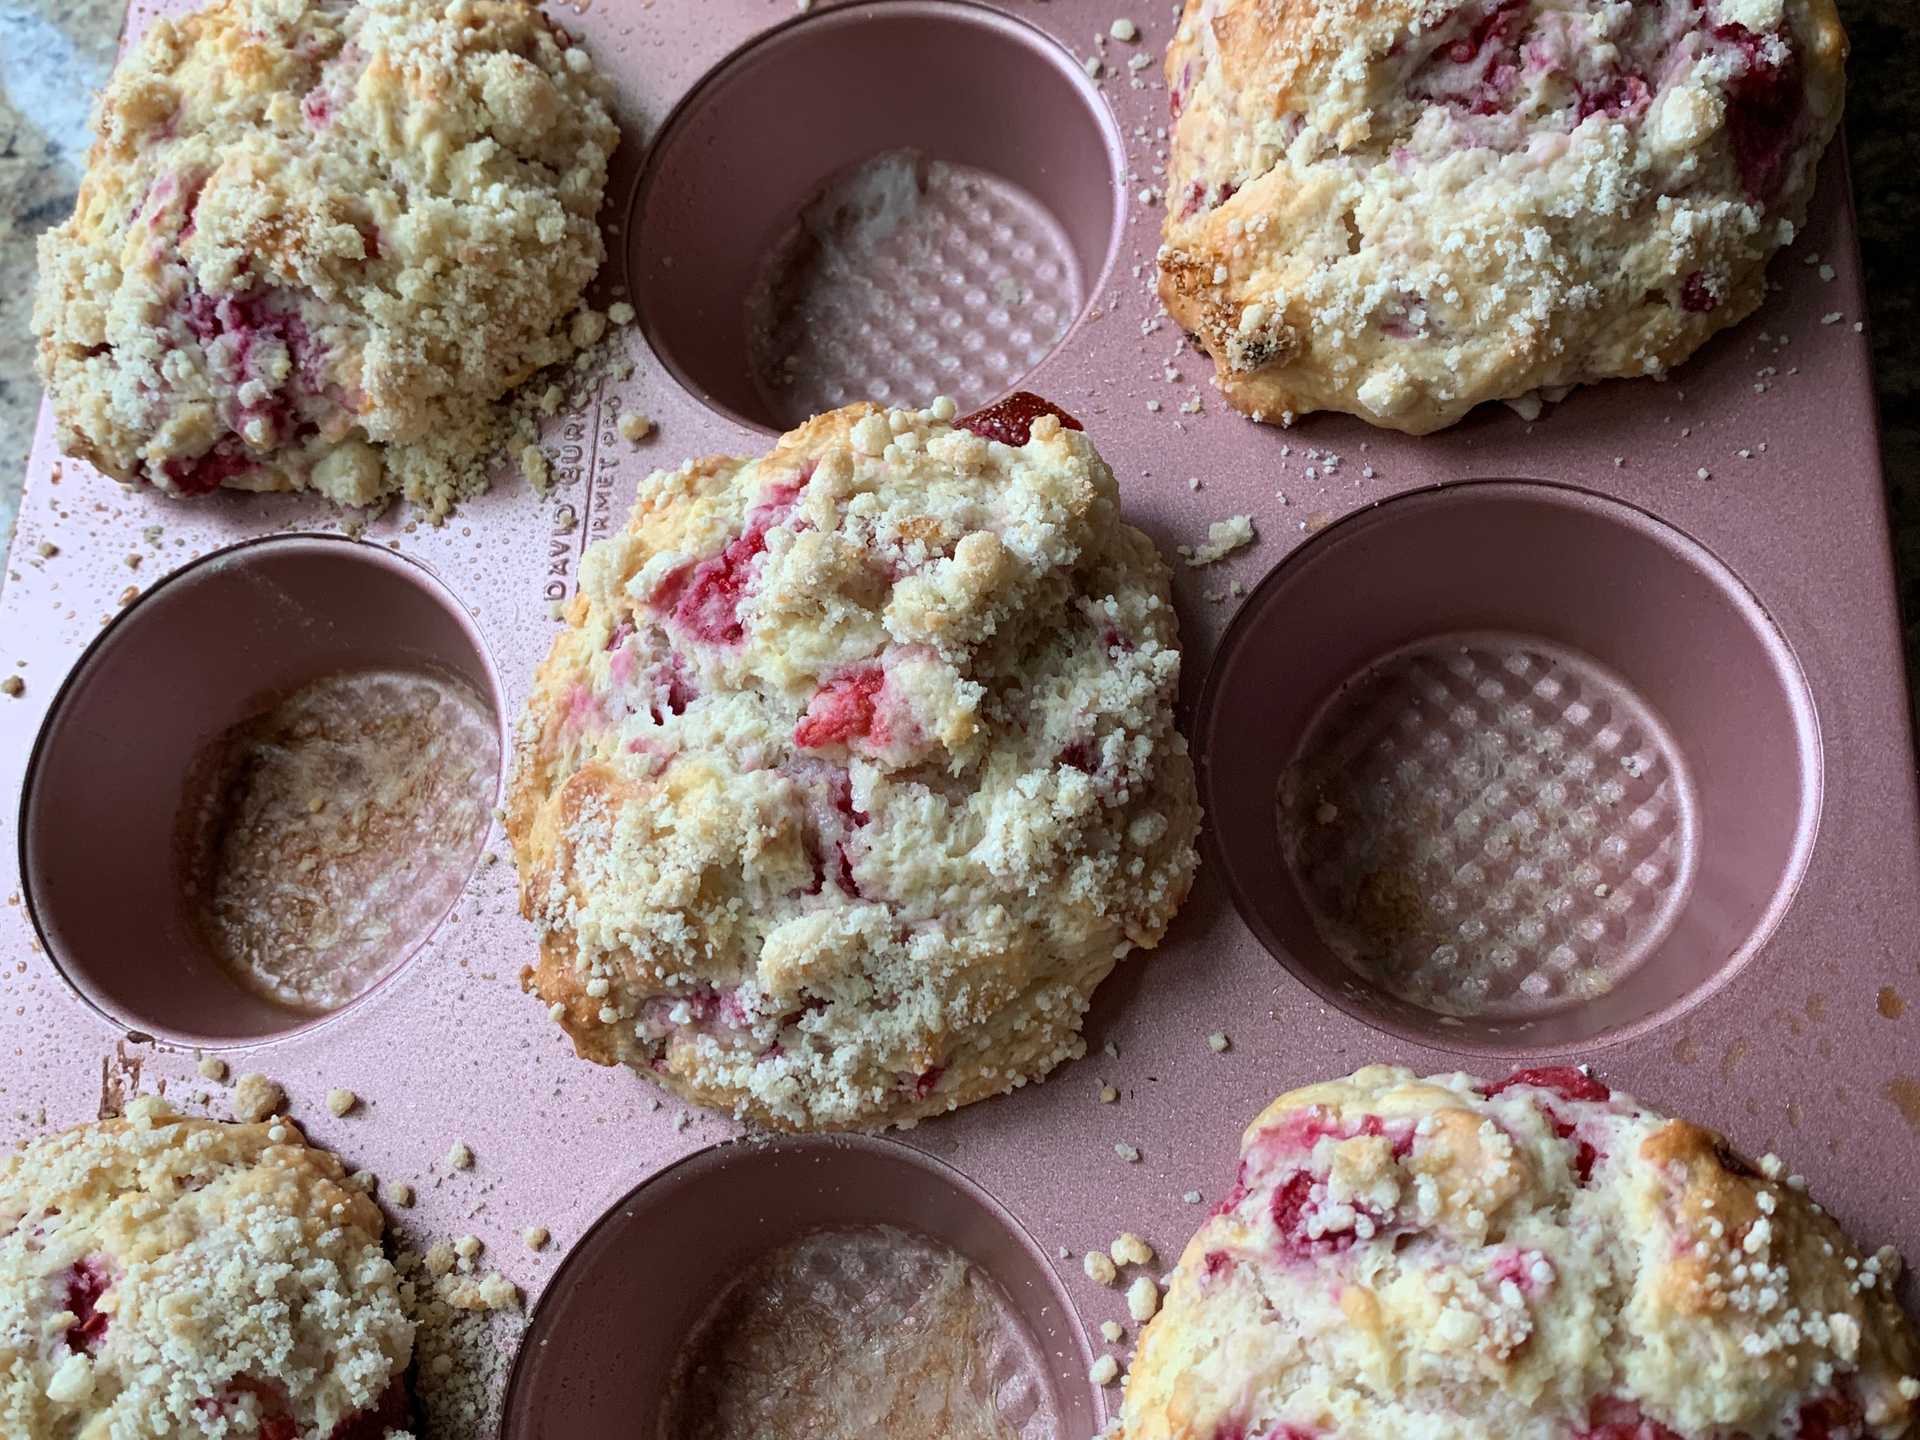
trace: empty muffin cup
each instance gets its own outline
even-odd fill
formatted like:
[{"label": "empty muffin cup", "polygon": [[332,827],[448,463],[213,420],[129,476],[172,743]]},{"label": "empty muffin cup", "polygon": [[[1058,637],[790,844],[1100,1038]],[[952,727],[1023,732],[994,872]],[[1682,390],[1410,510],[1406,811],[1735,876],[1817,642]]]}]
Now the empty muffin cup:
[{"label": "empty muffin cup", "polygon": [[1622,1036],[1675,1013],[1714,988],[1754,954],[1788,906],[1811,849],[1821,801],[1821,757],[1815,711],[1798,663],[1754,596],[1707,550],[1649,514],[1574,488],[1517,482],[1476,482],[1417,492],[1357,513],[1312,539],[1263,581],[1232,623],[1204,686],[1198,721],[1199,772],[1213,846],[1241,915],[1273,955],[1323,997],[1384,1030],[1451,1049],[1539,1052]]},{"label": "empty muffin cup", "polygon": [[201,1047],[245,1043],[305,1027],[361,998],[398,969],[444,918],[477,863],[500,787],[503,701],[481,639],[455,598],[418,565],[373,546],[325,536],[253,541],[207,557],[166,578],[121,615],[84,656],[51,708],[29,765],[20,827],[27,901],[44,942],[63,975],[93,1005],[126,1028]]},{"label": "empty muffin cup", "polygon": [[1046,1259],[1005,1210],[960,1174],[904,1144],[867,1137],[811,1137],[737,1142],[699,1151],[651,1178],[609,1209],[568,1256],[534,1310],[508,1389],[504,1429],[511,1440],[621,1434],[640,1440],[720,1440],[761,1435],[834,1434],[1087,1440],[1101,1424],[1087,1374],[1090,1358],[1070,1304]]},{"label": "empty muffin cup", "polygon": [[1110,263],[1124,206],[1125,148],[1106,105],[1069,52],[1024,22],[975,5],[942,0],[880,0],[835,8],[773,30],[731,56],[698,85],[664,126],[644,167],[627,227],[629,281],[645,334],[674,375],[711,405],[745,422],[778,431],[853,399],[915,404],[945,393],[967,410],[1013,388],[1066,336]]}]

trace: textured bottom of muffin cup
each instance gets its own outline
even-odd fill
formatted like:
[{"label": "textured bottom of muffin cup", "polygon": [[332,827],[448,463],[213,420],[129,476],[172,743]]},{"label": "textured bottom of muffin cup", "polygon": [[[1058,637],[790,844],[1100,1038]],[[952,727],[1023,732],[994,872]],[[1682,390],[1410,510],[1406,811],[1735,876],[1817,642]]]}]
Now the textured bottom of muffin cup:
[{"label": "textured bottom of muffin cup", "polygon": [[914,1395],[931,1406],[926,1434],[998,1433],[1089,1440],[1101,1423],[1078,1320],[1050,1265],[1007,1212],[958,1173],[898,1142],[856,1136],[735,1142],[700,1151],[646,1181],[607,1211],[569,1256],[542,1296],[519,1354],[506,1403],[509,1440],[616,1433],[642,1440],[715,1440],[834,1404],[846,1418],[904,1414]]},{"label": "textured bottom of muffin cup", "polygon": [[53,705],[31,759],[22,810],[22,862],[33,919],[64,977],[94,1006],[129,1029],[200,1047],[247,1043],[299,1029],[355,1001],[393,974],[438,926],[476,864],[497,798],[503,751],[502,703],[485,647],[456,599],[420,567],[375,547],[332,538],[297,536],[247,543],[202,559],[165,579],[119,617],[82,659]]},{"label": "textured bottom of muffin cup", "polygon": [[1127,177],[1123,144],[1108,108],[1070,53],[1028,24],[982,7],[943,0],[886,0],[838,7],[772,30],[719,64],[672,114],[649,152],[626,227],[630,289],[651,346],[678,379],[707,403],[747,423],[777,431],[852,399],[917,405],[944,393],[968,410],[1010,390],[1051,352],[1090,302],[1115,248]]},{"label": "textured bottom of muffin cup", "polygon": [[1805,865],[1820,807],[1821,759],[1813,705],[1795,660],[1753,596],[1708,552],[1650,515],[1574,488],[1490,481],[1417,492],[1359,513],[1311,540],[1255,590],[1224,639],[1202,699],[1197,744],[1211,839],[1243,916],[1269,950],[1310,986],[1358,1017],[1404,1036],[1454,1048],[1524,1051],[1590,1042],[1648,1025],[1712,989],[1757,950],[1784,911]]}]

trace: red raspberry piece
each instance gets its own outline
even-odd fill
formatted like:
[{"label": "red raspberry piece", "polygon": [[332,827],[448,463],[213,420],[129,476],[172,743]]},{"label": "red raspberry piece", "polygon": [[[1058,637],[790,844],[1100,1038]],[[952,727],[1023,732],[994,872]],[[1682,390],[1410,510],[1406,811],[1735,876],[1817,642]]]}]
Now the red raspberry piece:
[{"label": "red raspberry piece", "polygon": [[698,690],[686,673],[684,657],[676,651],[672,655],[668,665],[664,684],[667,708],[672,715],[682,715],[694,699],[698,698]]},{"label": "red raspberry piece", "polygon": [[1611,1397],[1604,1397],[1593,1402],[1589,1416],[1589,1428],[1576,1431],[1576,1440],[1680,1440],[1676,1433],[1658,1422],[1647,1418],[1634,1402]]},{"label": "red raspberry piece", "polygon": [[753,578],[752,563],[766,548],[766,533],[784,519],[812,472],[810,467],[796,483],[769,486],[757,507],[749,515],[746,529],[717,554],[690,566],[682,566],[663,581],[652,597],[653,606],[670,613],[675,621],[695,638],[717,645],[736,645],[745,633],[737,612]]},{"label": "red raspberry piece", "polygon": [[1583,1187],[1590,1182],[1593,1169],[1600,1155],[1596,1148],[1584,1139],[1578,1140],[1573,1167],[1576,1174],[1578,1184]]},{"label": "red raspberry piece", "polygon": [[1172,118],[1178,119],[1184,110],[1187,96],[1191,91],[1193,83],[1193,67],[1190,63],[1183,67],[1179,81],[1169,87],[1169,103]]},{"label": "red raspberry piece", "polygon": [[410,1431],[413,1427],[413,1406],[403,1377],[396,1376],[389,1384],[375,1407],[344,1418],[335,1426],[328,1440],[382,1440],[391,1431]]},{"label": "red raspberry piece", "polygon": [[1476,115],[1497,115],[1509,107],[1521,66],[1519,42],[1526,29],[1531,7],[1530,0],[1501,0],[1482,9],[1465,35],[1430,53],[1422,68],[1432,73],[1431,78],[1417,83],[1412,92],[1418,97],[1460,107]]},{"label": "red raspberry piece", "polygon": [[843,841],[837,847],[838,866],[835,882],[846,895],[856,898],[862,898],[862,893],[853,874],[852,862],[846,845]]},{"label": "red raspberry piece", "polygon": [[1468,65],[1488,46],[1510,49],[1523,24],[1530,0],[1501,0],[1477,21],[1466,37],[1454,41],[1447,47],[1446,58],[1456,65]]},{"label": "red raspberry piece", "polygon": [[934,1065],[911,1079],[910,1086],[913,1096],[916,1100],[923,1099],[931,1094],[944,1072],[944,1066]]},{"label": "red raspberry piece", "polygon": [[1681,309],[1693,313],[1707,313],[1716,308],[1720,300],[1707,285],[1703,272],[1695,270],[1683,280],[1680,296]]},{"label": "red raspberry piece", "polygon": [[1097,773],[1099,763],[1097,755],[1089,740],[1077,739],[1063,747],[1056,758],[1058,764],[1090,774]]},{"label": "red raspberry piece", "polygon": [[1206,1253],[1203,1260],[1203,1279],[1208,1280],[1216,1279],[1233,1265],[1231,1256],[1225,1250],[1214,1250]]},{"label": "red raspberry piece", "polygon": [[565,707],[565,724],[569,729],[576,730],[590,726],[601,718],[600,702],[587,685],[576,682],[568,690]]},{"label": "red raspberry piece", "polygon": [[869,665],[842,675],[818,690],[810,701],[806,713],[795,727],[794,740],[799,747],[813,749],[870,737],[882,745],[887,742],[887,725],[876,713],[877,702],[885,683],[885,673],[879,665]]},{"label": "red raspberry piece", "polygon": [[[244,1396],[253,1396],[261,1418],[254,1433],[258,1440],[300,1440],[299,1426],[291,1414],[285,1393],[281,1387],[246,1376],[237,1376],[217,1395],[195,1401],[195,1409],[209,1419],[226,1419],[230,1410],[238,1407]],[[381,1431],[361,1432],[358,1440],[368,1434],[385,1434]]]},{"label": "red raspberry piece", "polygon": [[1227,181],[1219,184],[1210,190],[1202,182],[1194,182],[1186,195],[1179,218],[1184,220],[1203,210],[1210,210],[1224,204],[1235,195],[1240,187],[1237,182]]},{"label": "red raspberry piece", "polygon": [[1645,110],[1650,100],[1650,90],[1644,78],[1636,73],[1611,76],[1603,85],[1579,91],[1576,124],[1597,113],[1613,116],[1634,116]]},{"label": "red raspberry piece", "polygon": [[[1283,1153],[1311,1150],[1321,1138],[1347,1139],[1363,1136],[1380,1136],[1385,1134],[1385,1125],[1378,1115],[1365,1115],[1357,1126],[1349,1128],[1337,1121],[1331,1112],[1321,1107],[1313,1107],[1292,1114],[1264,1132],[1260,1139],[1269,1141]],[[1395,1154],[1404,1154],[1410,1146],[1411,1131],[1405,1143],[1396,1143]]]},{"label": "red raspberry piece", "polygon": [[1517,1070],[1505,1079],[1485,1088],[1482,1092],[1488,1099],[1516,1086],[1528,1086],[1548,1090],[1568,1101],[1584,1101],[1603,1102],[1611,1098],[1611,1091],[1604,1083],[1572,1066],[1549,1066]]},{"label": "red raspberry piece", "polygon": [[[1366,1115],[1355,1125],[1342,1124],[1329,1109],[1316,1106],[1290,1114],[1260,1133],[1241,1162],[1233,1188],[1212,1213],[1223,1214],[1236,1209],[1249,1192],[1249,1177],[1255,1170],[1266,1171],[1278,1161],[1308,1155],[1321,1139],[1347,1140],[1361,1136],[1387,1136],[1387,1128],[1379,1115]],[[1308,1208],[1313,1177],[1302,1170],[1276,1191],[1273,1200],[1275,1220],[1284,1238],[1294,1233]],[[1392,1154],[1399,1158],[1411,1151],[1415,1137],[1412,1125],[1397,1126],[1391,1145]],[[1308,1242],[1341,1250],[1354,1242],[1350,1232]],[[1370,1216],[1377,1227],[1383,1217]]]},{"label": "red raspberry piece", "polygon": [[250,472],[256,466],[253,460],[226,441],[222,441],[213,449],[198,457],[174,457],[161,463],[161,474],[175,491],[184,496],[204,495],[219,489],[227,479]]},{"label": "red raspberry piece", "polygon": [[1307,1233],[1307,1222],[1316,1208],[1311,1193],[1315,1181],[1311,1174],[1302,1170],[1275,1191],[1270,1210],[1280,1237],[1281,1250],[1293,1258],[1304,1258],[1316,1253],[1338,1253],[1351,1247],[1357,1238],[1353,1230],[1331,1232],[1315,1237]]},{"label": "red raspberry piece", "polygon": [[1054,415],[1067,429],[1084,430],[1082,424],[1068,413],[1031,392],[1019,391],[990,406],[955,420],[954,427],[968,429],[984,438],[1015,446],[1025,445],[1029,441],[1032,422],[1043,415]]},{"label": "red raspberry piece", "polygon": [[[1578,1138],[1572,1166],[1577,1177],[1578,1184],[1583,1187],[1589,1183],[1593,1168],[1600,1156],[1600,1152],[1584,1138]],[[1576,1126],[1561,1117],[1549,1107],[1542,1105],[1542,1110],[1556,1136],[1564,1140],[1576,1139]]]},{"label": "red raspberry piece", "polygon": [[[1793,50],[1791,37],[1783,28],[1766,37],[1734,22],[1713,27],[1712,36],[1738,50],[1747,61],[1745,71],[1731,81],[1728,91],[1727,127],[1744,188],[1751,200],[1770,201],[1779,188],[1792,146],[1800,135],[1805,104],[1797,50]],[[1786,60],[1778,63],[1762,50],[1773,36],[1786,46]]]},{"label": "red raspberry piece", "polygon": [[1849,1393],[1834,1391],[1806,1404],[1799,1414],[1795,1440],[1859,1440],[1864,1434],[1864,1412],[1858,1401]]},{"label": "red raspberry piece", "polygon": [[1216,1216],[1226,1214],[1238,1208],[1249,1192],[1247,1160],[1243,1159],[1239,1165],[1234,1184],[1228,1194],[1214,1207],[1212,1214]]},{"label": "red raspberry piece", "polygon": [[1677,1433],[1664,1425],[1645,1416],[1636,1402],[1618,1397],[1601,1397],[1593,1402],[1589,1414],[1589,1428],[1575,1432],[1575,1440],[1682,1440]]},{"label": "red raspberry piece", "polygon": [[634,675],[637,662],[632,652],[624,649],[615,651],[609,656],[609,676],[615,686],[623,689],[630,685]]},{"label": "red raspberry piece", "polygon": [[842,769],[835,778],[831,788],[832,803],[838,812],[858,826],[863,826],[869,823],[871,815],[854,807],[852,798],[850,773]]},{"label": "red raspberry piece", "polygon": [[313,340],[304,319],[298,314],[290,313],[276,318],[278,331],[282,337],[306,387],[317,394],[324,390],[328,381],[325,350]]},{"label": "red raspberry piece", "polygon": [[220,333],[220,326],[217,300],[202,290],[194,289],[184,297],[180,304],[181,313],[189,331],[197,339],[203,342],[209,341]]},{"label": "red raspberry piece", "polygon": [[[745,1028],[750,1022],[750,1018],[736,988],[723,992],[704,982],[697,985],[682,998],[689,1007],[693,1023],[704,1024],[716,1022],[734,1029]],[[667,996],[669,1009],[677,1002]]]},{"label": "red raspberry piece", "polygon": [[804,840],[814,870],[811,884],[802,893],[815,896],[824,890],[831,858],[835,882],[849,897],[862,895],[852,871],[852,830],[869,823],[870,816],[854,806],[850,775],[845,766],[804,756],[789,764],[788,772],[803,788]]},{"label": "red raspberry piece", "polygon": [[1533,1268],[1543,1257],[1542,1252],[1530,1249],[1512,1251],[1502,1255],[1488,1268],[1490,1273],[1496,1280],[1513,1282],[1523,1294],[1532,1294],[1538,1283],[1533,1276]]},{"label": "red raspberry piece", "polygon": [[179,238],[183,242],[190,238],[197,228],[197,212],[208,177],[204,175],[199,175],[190,180],[183,195],[182,205],[183,221]]},{"label": "red raspberry piece", "polygon": [[66,1344],[75,1352],[94,1353],[103,1341],[109,1325],[109,1316],[97,1308],[99,1299],[111,1285],[111,1272],[104,1257],[89,1256],[74,1263],[67,1273],[64,1308],[76,1317],[65,1333]]}]

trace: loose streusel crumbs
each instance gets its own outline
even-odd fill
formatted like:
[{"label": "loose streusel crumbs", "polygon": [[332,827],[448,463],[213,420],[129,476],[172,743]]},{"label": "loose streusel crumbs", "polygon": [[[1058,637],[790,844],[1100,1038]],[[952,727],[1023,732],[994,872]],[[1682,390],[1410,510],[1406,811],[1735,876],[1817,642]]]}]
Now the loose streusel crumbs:
[{"label": "loose streusel crumbs", "polygon": [[258,1072],[249,1072],[241,1075],[235,1083],[231,1097],[231,1107],[234,1118],[243,1123],[261,1123],[280,1112],[285,1105],[285,1092],[278,1083]]}]

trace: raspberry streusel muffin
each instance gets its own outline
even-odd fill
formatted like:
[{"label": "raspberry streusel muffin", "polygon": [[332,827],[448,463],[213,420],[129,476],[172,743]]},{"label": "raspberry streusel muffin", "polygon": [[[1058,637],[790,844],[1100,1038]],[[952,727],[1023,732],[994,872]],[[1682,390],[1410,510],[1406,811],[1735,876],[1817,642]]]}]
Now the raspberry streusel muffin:
[{"label": "raspberry streusel muffin", "polygon": [[136,1100],[127,1119],[88,1124],[29,1144],[0,1170],[0,1432],[15,1440],[95,1440],[134,1435],[162,1440],[378,1440],[407,1431],[409,1409],[404,1379],[413,1340],[394,1270],[381,1250],[381,1213],[330,1155],[309,1148],[290,1121],[240,1125],[173,1117],[161,1100]]},{"label": "raspberry streusel muffin", "polygon": [[1841,118],[1845,41],[1832,0],[1285,0],[1189,0],[1165,64],[1175,118],[1159,290],[1168,309],[1213,357],[1220,386],[1234,407],[1266,421],[1329,408],[1416,435],[1454,423],[1478,402],[1611,377],[1662,373],[1760,304],[1766,259],[1803,223],[1819,157]]},{"label": "raspberry streusel muffin", "polygon": [[34,328],[62,448],[112,475],[186,497],[224,486],[253,491],[312,488],[343,504],[368,504],[397,491],[437,513],[475,487],[494,420],[487,406],[527,375],[597,337],[602,317],[576,308],[604,253],[596,218],[617,133],[589,57],[527,0],[226,0],[180,20],[157,19],[107,84],[95,120],[97,135],[73,218],[42,237]]},{"label": "raspberry streusel muffin", "polygon": [[810,420],[758,460],[707,458],[643,481],[627,530],[588,551],[566,628],[539,672],[521,728],[508,812],[526,912],[541,927],[541,958],[527,978],[589,1060],[627,1063],[685,1098],[789,1129],[901,1124],[1019,1086],[1081,1052],[1080,1022],[1093,989],[1131,948],[1155,946],[1191,883],[1198,813],[1192,769],[1172,716],[1180,659],[1167,568],[1145,536],[1121,521],[1114,476],[1073,421],[1025,396],[953,424],[951,401],[920,412],[853,405]]},{"label": "raspberry streusel muffin", "polygon": [[1889,1249],[1866,1259],[1771,1156],[1752,1168],[1709,1131],[1650,1112],[1576,1068],[1525,1069],[1492,1086],[1458,1073],[1421,1080],[1405,1069],[1373,1067],[1279,1097],[1247,1130],[1235,1185],[1188,1245],[1133,1365],[1120,1429],[1126,1440],[1410,1440],[1892,1440],[1920,1410],[1920,1349],[1892,1294],[1899,1262]]}]

